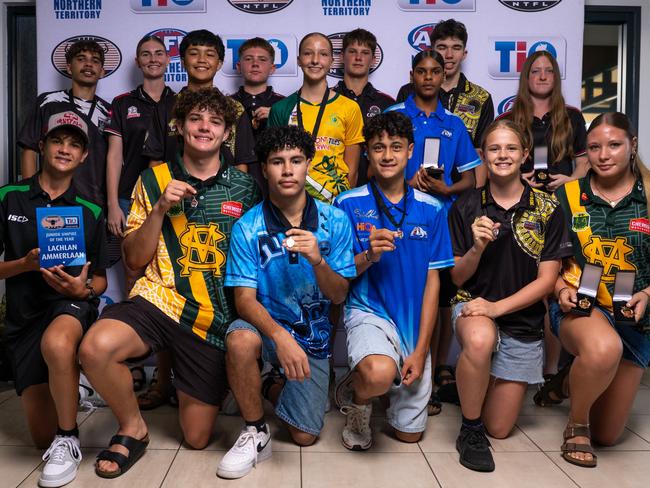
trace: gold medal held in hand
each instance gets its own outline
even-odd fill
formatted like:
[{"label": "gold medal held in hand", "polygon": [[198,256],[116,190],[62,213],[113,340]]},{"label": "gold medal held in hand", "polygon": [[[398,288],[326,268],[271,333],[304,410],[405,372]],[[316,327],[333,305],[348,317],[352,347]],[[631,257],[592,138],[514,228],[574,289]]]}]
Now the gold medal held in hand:
[{"label": "gold medal held in hand", "polygon": [[582,298],[578,303],[579,307],[582,309],[589,309],[589,308],[591,305],[591,301],[587,298]]},{"label": "gold medal held in hand", "polygon": [[634,318],[634,310],[626,305],[623,305],[620,310],[622,315],[626,318]]}]

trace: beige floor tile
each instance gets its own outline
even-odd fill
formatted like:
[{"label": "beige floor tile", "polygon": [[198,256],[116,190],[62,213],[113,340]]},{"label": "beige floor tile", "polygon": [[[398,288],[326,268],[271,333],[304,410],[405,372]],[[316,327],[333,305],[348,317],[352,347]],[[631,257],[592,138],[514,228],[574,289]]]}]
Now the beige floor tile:
[{"label": "beige floor tile", "polygon": [[[349,452],[342,444],[341,439],[341,435],[345,422],[345,417],[341,414],[337,412],[331,412],[326,415],[324,427],[319,438],[315,444],[309,447],[303,448],[303,453],[308,452]],[[392,433],[392,428],[387,425],[383,417],[372,417],[371,422],[371,427],[373,431],[373,444],[369,452],[421,452],[416,444],[408,444],[397,440]]]},{"label": "beige floor tile", "polygon": [[[538,446],[544,451],[559,451],[562,443],[562,434],[566,425],[567,419],[559,417],[533,417],[523,416],[519,418],[518,425],[521,430]],[[650,450],[650,444],[630,430],[626,430],[618,444],[610,447],[597,447],[597,451],[614,450],[633,451]]]},{"label": "beige floor tile", "polygon": [[271,458],[258,465],[246,476],[238,480],[226,480],[216,477],[216,469],[219,462],[225,453],[212,451],[198,451],[180,450],[168,473],[162,486],[166,488],[189,487],[195,488],[208,487],[231,487],[235,488],[258,487],[265,487],[300,488],[301,484],[300,463],[300,452],[274,452]]},{"label": "beige floor tile", "polygon": [[434,476],[425,459],[421,453],[382,453],[362,452],[328,453],[302,452],[302,488],[329,488],[339,486],[359,488],[392,488],[404,486],[411,488],[425,487],[430,488],[439,487]]},{"label": "beige floor tile", "polygon": [[[230,449],[236,440],[243,426],[243,420],[238,416],[231,416],[219,415],[217,419],[212,441],[205,449],[208,450],[215,450],[226,451]],[[300,448],[292,442],[287,430],[273,414],[267,415],[267,420],[271,428],[271,432],[273,440],[273,450],[278,451],[299,452]],[[185,449],[188,447],[183,443],[180,449]]]},{"label": "beige floor tile", "polygon": [[25,479],[38,467],[41,462],[42,452],[32,447],[12,447],[4,446],[0,448],[0,486],[5,487],[14,487],[18,485]]},{"label": "beige floor tile", "polygon": [[[430,417],[424,437],[419,443],[423,452],[456,452],[455,444],[460,428],[460,419],[449,419],[438,417]],[[511,435],[506,439],[496,439],[490,438],[493,449],[498,452],[520,452],[539,451],[532,441],[526,437],[521,430],[515,427]]]},{"label": "beige floor tile", "polygon": [[[72,483],[68,484],[66,488],[90,487],[97,488],[105,487],[114,488],[158,488],[161,484],[167,471],[177,452],[173,450],[156,450],[148,449],[141,459],[126,473],[118,478],[112,480],[99,478],[94,471],[95,458],[99,450],[84,450],[83,455],[84,457],[80,466],[77,477]],[[21,484],[19,488],[31,488],[36,486],[40,473],[40,469],[32,473],[30,477]]]},{"label": "beige floor tile", "polygon": [[509,487],[528,488],[547,488],[577,487],[570,479],[541,452],[518,452],[494,453],[496,469],[493,473],[480,473],[472,471],[459,464],[457,453],[427,453],[426,456],[438,480],[443,487],[461,488],[465,487],[498,488]]},{"label": "beige floor tile", "polygon": [[646,441],[650,442],[650,415],[630,415],[628,421],[627,428],[641,437]]},{"label": "beige floor tile", "polygon": [[592,469],[578,467],[570,464],[563,460],[559,452],[549,453],[553,461],[575,482],[582,488],[598,488],[615,486],[617,488],[647,488],[650,475],[650,452],[632,451],[607,451],[598,453],[598,466]]},{"label": "beige floor tile", "polygon": [[[177,413],[167,414],[155,414],[144,412],[144,417],[149,429],[150,439],[149,449],[178,449],[182,440],[181,430],[177,418]],[[80,430],[80,439],[82,447],[106,448],[111,437],[116,434],[118,426],[116,419],[110,410],[106,409],[102,409],[94,412],[84,424]]]}]

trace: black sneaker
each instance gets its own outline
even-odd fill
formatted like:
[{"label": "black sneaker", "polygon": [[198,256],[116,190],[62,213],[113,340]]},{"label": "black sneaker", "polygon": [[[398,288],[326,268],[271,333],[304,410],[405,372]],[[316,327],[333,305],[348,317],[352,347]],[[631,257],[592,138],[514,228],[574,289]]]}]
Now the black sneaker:
[{"label": "black sneaker", "polygon": [[492,454],[490,451],[490,443],[486,436],[483,426],[474,428],[462,426],[456,442],[456,448],[460,455],[459,462],[464,466],[472,470],[482,472],[491,472],[495,470],[495,465]]}]

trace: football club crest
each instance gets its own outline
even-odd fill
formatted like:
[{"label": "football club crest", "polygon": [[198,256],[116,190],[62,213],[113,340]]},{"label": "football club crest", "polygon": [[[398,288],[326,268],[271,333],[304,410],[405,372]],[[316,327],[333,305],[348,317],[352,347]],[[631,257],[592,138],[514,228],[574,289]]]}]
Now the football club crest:
[{"label": "football club crest", "polygon": [[586,212],[576,212],[572,217],[572,231],[577,232],[584,231],[590,227],[590,215]]}]

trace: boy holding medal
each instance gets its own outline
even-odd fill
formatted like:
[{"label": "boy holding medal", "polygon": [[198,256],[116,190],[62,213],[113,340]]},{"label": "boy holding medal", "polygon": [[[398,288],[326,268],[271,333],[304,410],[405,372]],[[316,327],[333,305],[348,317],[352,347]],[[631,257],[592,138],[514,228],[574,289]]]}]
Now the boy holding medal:
[{"label": "boy holding medal", "polygon": [[[0,189],[0,252],[5,252],[5,260],[0,265],[0,279],[6,279],[7,313],[7,343],[15,378],[16,392],[20,397],[34,444],[39,448],[50,446],[43,457],[46,462],[39,480],[39,486],[54,487],[63,486],[75,478],[81,458],[78,428],[76,422],[79,376],[77,349],[83,335],[97,317],[98,297],[106,290],[105,263],[106,252],[105,223],[100,207],[79,197],[73,186],[73,174],[88,154],[88,125],[77,113],[70,111],[54,114],[48,119],[43,140],[39,143],[43,165],[41,171],[31,177]],[[39,259],[48,249],[39,249],[37,228],[42,224],[36,215],[40,208],[50,210],[48,217],[54,227],[59,227],[75,237],[74,247],[85,248],[85,265],[66,267],[64,263],[44,269]],[[62,212],[74,206],[80,210],[81,220],[74,222],[75,228],[65,229],[62,218],[53,211],[59,206]]]},{"label": "boy holding medal", "polygon": [[352,284],[345,311],[345,323],[350,371],[337,386],[336,402],[348,416],[342,435],[343,446],[352,450],[366,450],[373,444],[370,424],[373,398],[386,394],[391,399],[386,418],[400,441],[417,443],[425,429],[427,418],[427,405],[432,388],[429,346],[437,314],[439,286],[438,270],[452,266],[453,262],[445,205],[438,198],[410,187],[405,180],[405,169],[413,149],[413,129],[408,117],[398,112],[387,112],[370,119],[364,129],[364,136],[368,146],[368,156],[374,179],[365,186],[351,190],[337,197],[335,205],[344,210],[352,222],[356,238],[353,243],[358,277]]}]

